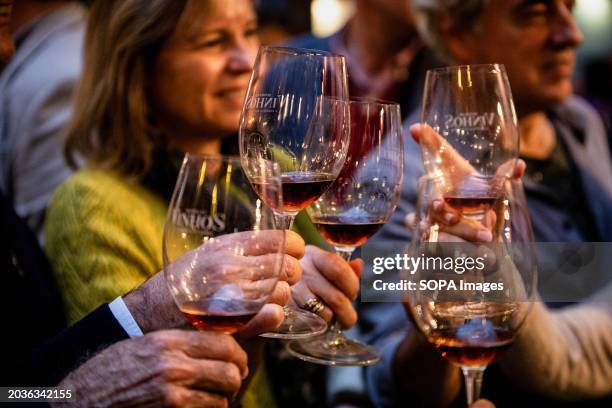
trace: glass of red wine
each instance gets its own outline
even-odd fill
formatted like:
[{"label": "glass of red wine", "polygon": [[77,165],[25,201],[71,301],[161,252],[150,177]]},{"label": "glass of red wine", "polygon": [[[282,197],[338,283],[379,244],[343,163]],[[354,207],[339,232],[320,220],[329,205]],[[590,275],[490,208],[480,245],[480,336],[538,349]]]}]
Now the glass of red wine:
[{"label": "glass of red wine", "polygon": [[[252,168],[250,162],[256,163],[262,159],[278,163],[282,172],[283,205],[278,205],[262,196],[289,229],[297,214],[318,199],[337,177],[345,160],[349,135],[348,91],[346,63],[344,56],[321,51],[279,47],[261,47],[256,59],[240,120],[239,141],[241,158],[248,177],[256,189],[262,189],[263,182],[258,172],[258,167]],[[267,337],[288,339],[305,338],[322,333],[327,327],[325,321],[317,315],[301,309],[285,308],[285,321],[276,333],[263,334]]]},{"label": "glass of red wine", "polygon": [[[186,154],[181,168],[170,204],[163,237],[163,252],[165,277],[177,306],[196,329],[230,333],[238,332],[261,309],[274,289],[282,270],[284,253],[284,226],[279,226],[272,210],[266,206],[252,187],[242,168],[239,158]],[[261,162],[260,174],[265,180],[265,195],[282,203],[280,172],[275,164]]]},{"label": "glass of red wine", "polygon": [[531,224],[522,183],[518,180],[507,180],[502,184],[499,196],[484,212],[480,221],[469,219],[462,220],[463,229],[487,227],[492,230],[493,242],[485,243],[466,242],[455,233],[438,223],[433,203],[443,196],[435,179],[427,178],[420,183],[415,221],[416,228],[408,254],[412,257],[420,260],[419,267],[403,277],[415,282],[414,290],[408,291],[407,298],[413,320],[429,341],[442,355],[461,368],[465,381],[468,406],[479,398],[483,372],[499,353],[511,346],[536,298],[537,262]]},{"label": "glass of red wine", "polygon": [[[355,99],[350,101],[350,143],[346,161],[339,175],[330,188],[323,193],[316,202],[307,209],[308,214],[320,233],[339,255],[348,261],[356,248],[362,245],[385,224],[392,214],[399,200],[403,175],[403,147],[400,109],[399,104],[371,99]],[[374,348],[356,340],[348,339],[342,332],[337,322],[333,323],[324,335],[308,339],[291,341],[287,346],[290,353],[304,360],[320,364],[335,365],[372,365],[380,359],[380,355]]]},{"label": "glass of red wine", "polygon": [[484,64],[447,67],[429,70],[426,77],[422,109],[420,146],[425,170],[428,175],[435,178],[446,202],[461,212],[464,217],[478,220],[490,207],[501,192],[504,181],[512,174],[518,155],[518,135],[517,121],[510,88],[504,66],[497,64]]}]

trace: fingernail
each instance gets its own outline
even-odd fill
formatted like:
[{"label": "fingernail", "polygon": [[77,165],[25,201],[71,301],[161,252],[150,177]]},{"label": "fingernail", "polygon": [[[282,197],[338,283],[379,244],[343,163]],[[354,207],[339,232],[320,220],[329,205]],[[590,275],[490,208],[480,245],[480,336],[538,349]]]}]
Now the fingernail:
[{"label": "fingernail", "polygon": [[477,234],[477,239],[480,241],[484,242],[488,242],[492,240],[492,233],[488,230],[479,230]]},{"label": "fingernail", "polygon": [[293,267],[289,261],[285,260],[285,272],[287,279],[287,280],[291,280],[291,279],[293,272]]},{"label": "fingernail", "polygon": [[432,206],[435,211],[439,211],[443,208],[443,204],[441,200],[433,200],[432,205]]},{"label": "fingernail", "polygon": [[446,223],[450,223],[454,220],[455,216],[455,215],[451,213],[448,213],[444,215],[444,219]]}]

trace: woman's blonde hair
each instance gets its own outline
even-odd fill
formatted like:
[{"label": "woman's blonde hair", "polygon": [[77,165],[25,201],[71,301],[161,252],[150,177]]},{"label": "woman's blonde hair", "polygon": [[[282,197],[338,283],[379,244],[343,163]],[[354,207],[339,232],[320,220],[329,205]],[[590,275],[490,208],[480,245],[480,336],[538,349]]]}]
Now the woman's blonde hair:
[{"label": "woman's blonde hair", "polygon": [[72,118],[68,128],[65,152],[68,161],[74,168],[77,155],[83,157],[95,166],[117,170],[127,176],[140,177],[150,168],[152,148],[155,142],[150,124],[151,114],[148,91],[148,84],[155,57],[164,41],[170,37],[178,25],[188,0],[94,0],[88,18],[82,77],[76,91]]}]

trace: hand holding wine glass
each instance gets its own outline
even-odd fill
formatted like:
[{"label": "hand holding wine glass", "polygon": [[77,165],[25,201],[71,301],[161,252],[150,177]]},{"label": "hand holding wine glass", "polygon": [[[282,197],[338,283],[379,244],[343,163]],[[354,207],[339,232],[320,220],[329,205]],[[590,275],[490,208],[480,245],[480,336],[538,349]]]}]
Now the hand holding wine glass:
[{"label": "hand holding wine glass", "polygon": [[[344,162],[348,141],[348,90],[345,57],[327,52],[280,47],[262,47],[257,56],[242,112],[239,131],[240,137],[239,142],[242,162],[248,177],[264,201],[274,210],[278,220],[283,222],[289,230],[297,213],[316,200],[330,185],[337,176]],[[302,310],[286,308],[285,320],[278,331],[264,335],[268,337],[289,339],[310,337],[323,332],[327,326],[324,320],[315,314]],[[283,202],[277,202],[264,194],[265,182],[261,179],[258,166],[251,165],[262,160],[278,163],[282,173]]]},{"label": "hand holding wine glass", "polygon": [[[432,201],[439,197],[439,186],[434,179],[424,179],[420,186],[415,221],[415,231],[409,255],[422,259],[421,265],[412,277],[415,282],[428,281],[427,288],[420,287],[409,293],[409,307],[416,324],[430,342],[448,359],[462,368],[466,382],[467,396],[469,405],[478,398],[483,371],[494,359],[498,352],[511,345],[529,311],[535,297],[536,271],[537,265],[532,231],[524,194],[520,180],[510,180],[503,183],[499,205],[486,211],[481,218],[501,220],[490,225],[499,225],[500,233],[494,234],[488,243],[469,239],[475,236],[468,231],[476,222],[460,220],[451,226],[438,224],[432,216]],[[454,264],[450,269],[435,261],[437,259]],[[456,229],[461,224],[461,234],[455,235]],[[437,287],[438,282],[445,282],[445,288]],[[476,260],[469,265],[465,260],[470,258]]]},{"label": "hand holding wine glass", "polygon": [[[285,243],[285,231],[277,226],[273,213],[264,204],[255,192],[241,169],[240,160],[215,156],[200,156],[188,154],[183,162],[172,199],[164,232],[163,248],[166,280],[176,303],[187,319],[198,329],[234,333],[246,325],[263,307],[274,290],[283,270]],[[280,176],[277,167],[262,163],[265,168],[260,171],[266,178],[265,194],[282,202]]]},{"label": "hand holding wine glass", "polygon": [[445,201],[460,211],[462,216],[476,220],[494,204],[502,189],[504,181],[513,174],[518,154],[518,134],[517,121],[505,68],[497,64],[488,64],[439,68],[427,72],[424,94],[419,141],[426,174],[434,178]]},{"label": "hand holding wine glass", "polygon": [[351,328],[357,321],[357,314],[353,302],[359,294],[360,279],[363,269],[363,261],[359,259],[354,259],[347,263],[343,257],[313,245],[307,245],[304,256],[300,261],[303,273],[300,281],[291,287],[292,299],[299,305],[307,304],[312,299],[318,299],[324,306],[317,314],[329,322],[333,320],[339,323],[344,328]]},{"label": "hand holding wine glass", "polygon": [[278,215],[284,217],[289,229],[296,214],[316,200],[336,178],[344,162],[348,145],[348,89],[345,57],[327,52],[280,47],[262,47],[258,54],[243,109],[240,124],[240,145],[241,157],[248,176],[256,187],[261,183],[256,168],[251,168],[250,162],[264,159],[278,163],[281,169],[283,185],[283,205],[279,206],[269,203]]},{"label": "hand holding wine glass", "polygon": [[[399,199],[403,174],[403,148],[400,109],[398,104],[370,99],[350,100],[351,134],[349,149],[345,163],[338,177],[332,185],[307,211],[311,219],[321,234],[340,256],[349,261],[354,250],[363,244],[382,227],[392,214]],[[336,321],[323,337],[290,342],[287,349],[299,358],[316,363],[334,365],[367,365],[376,363],[380,357],[377,351],[368,345],[346,338]]]}]

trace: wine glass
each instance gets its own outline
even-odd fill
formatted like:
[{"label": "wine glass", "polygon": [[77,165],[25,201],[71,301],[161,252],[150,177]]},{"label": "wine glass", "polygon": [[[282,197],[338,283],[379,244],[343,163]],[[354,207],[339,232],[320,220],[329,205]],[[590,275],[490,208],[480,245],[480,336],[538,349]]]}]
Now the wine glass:
[{"label": "wine glass", "polygon": [[[283,267],[284,249],[285,240],[283,226],[279,226],[272,212],[253,189],[242,169],[239,158],[186,154],[176,184],[169,208],[163,236],[163,252],[165,277],[177,306],[195,328],[228,333],[238,332],[261,309],[274,289]],[[260,162],[262,178],[266,179],[265,194],[282,202],[282,193],[279,168],[271,163]]]},{"label": "wine glass", "polygon": [[[348,155],[340,174],[333,184],[314,204],[307,208],[308,214],[320,233],[341,257],[349,261],[355,248],[363,244],[384,225],[394,211],[400,196],[403,173],[403,158],[402,135],[400,108],[398,104],[371,99],[356,99],[350,101],[351,135]],[[287,346],[290,353],[304,360],[316,363],[331,365],[368,365],[376,363],[380,358],[379,353],[372,347],[355,340],[347,339],[336,321],[323,336],[289,342]]]},{"label": "wine glass", "polygon": [[[442,195],[439,184],[431,177],[421,182],[416,212],[416,229],[409,252],[410,257],[420,260],[419,268],[403,275],[415,282],[414,290],[408,291],[409,308],[417,326],[442,355],[461,368],[464,375],[468,406],[479,398],[483,372],[501,350],[510,347],[528,313],[536,295],[537,262],[530,219],[521,180],[508,180],[502,184],[500,196],[485,213],[481,224],[499,230],[493,242],[485,244],[462,242],[455,236],[448,235],[445,228],[437,223],[432,211],[434,200],[439,200]],[[474,220],[464,220],[466,226],[475,227]]]},{"label": "wine glass", "polygon": [[[248,177],[256,188],[262,184],[257,167],[251,169],[250,161],[269,160],[278,163],[282,173],[283,205],[279,206],[272,202],[267,202],[274,210],[279,220],[284,220],[286,228],[290,228],[297,213],[315,201],[334,181],[341,169],[345,159],[348,145],[348,94],[346,62],[343,56],[321,51],[279,47],[261,47],[256,59],[240,120],[239,141],[241,158]],[[285,308],[285,320],[276,333],[268,333],[263,336],[288,339],[303,338],[322,333],[327,327],[325,321],[315,314],[303,310]]]},{"label": "wine glass", "polygon": [[518,155],[518,134],[517,121],[509,84],[504,66],[497,64],[484,64],[447,67],[429,70],[426,77],[422,109],[420,146],[426,174],[435,178],[446,202],[461,211],[463,216],[478,220],[500,193],[504,182],[512,174]]}]

